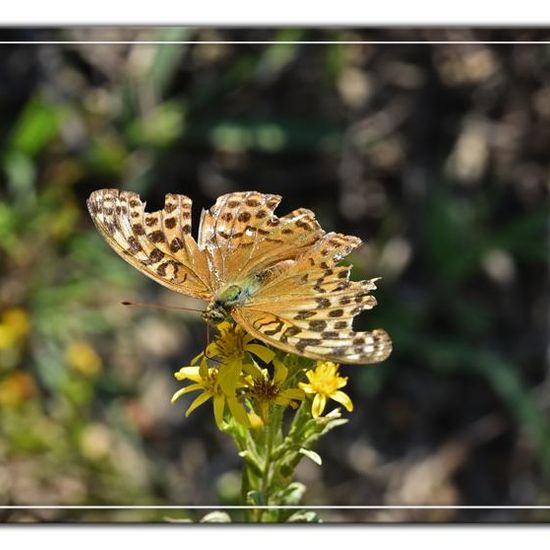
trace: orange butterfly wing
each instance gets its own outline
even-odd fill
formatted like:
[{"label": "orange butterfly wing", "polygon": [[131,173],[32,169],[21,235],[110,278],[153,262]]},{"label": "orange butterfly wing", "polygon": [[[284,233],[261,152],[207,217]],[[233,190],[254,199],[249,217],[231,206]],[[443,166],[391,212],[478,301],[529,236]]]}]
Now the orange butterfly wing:
[{"label": "orange butterfly wing", "polygon": [[164,209],[153,213],[145,213],[145,205],[135,193],[110,189],[103,189],[92,193],[87,203],[92,218],[98,230],[115,251],[126,261],[143,273],[172,290],[209,301],[213,295],[207,256],[205,252],[198,247],[191,235],[191,200],[183,195],[170,194],[166,196]]}]

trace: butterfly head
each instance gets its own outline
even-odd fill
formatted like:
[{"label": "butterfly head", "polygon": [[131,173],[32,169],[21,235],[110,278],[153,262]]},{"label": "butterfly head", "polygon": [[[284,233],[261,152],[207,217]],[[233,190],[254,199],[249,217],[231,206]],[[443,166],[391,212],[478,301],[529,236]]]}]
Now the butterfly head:
[{"label": "butterfly head", "polygon": [[229,316],[229,312],[225,308],[224,304],[216,300],[214,300],[208,304],[206,308],[202,313],[202,318],[208,325],[216,326],[226,320]]},{"label": "butterfly head", "polygon": [[237,305],[246,301],[246,299],[250,297],[250,294],[245,287],[233,284],[231,284],[221,291],[207,306],[205,310],[202,314],[202,317],[207,323],[215,326],[222,322],[227,320],[231,317],[230,313],[233,306]]}]

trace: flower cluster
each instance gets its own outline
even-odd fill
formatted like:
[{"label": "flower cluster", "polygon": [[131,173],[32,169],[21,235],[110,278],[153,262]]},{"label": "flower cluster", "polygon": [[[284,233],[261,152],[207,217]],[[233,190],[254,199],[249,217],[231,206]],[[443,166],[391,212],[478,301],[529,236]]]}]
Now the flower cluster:
[{"label": "flower cluster", "polygon": [[215,422],[219,428],[223,427],[227,415],[231,416],[241,425],[248,428],[264,427],[270,423],[270,416],[275,406],[296,408],[300,402],[311,398],[311,416],[316,419],[322,416],[328,400],[332,399],[344,406],[349,411],[353,410],[352,400],[340,389],[347,384],[347,378],[339,376],[337,363],[319,361],[316,365],[288,361],[289,366],[267,345],[259,343],[240,326],[226,321],[217,326],[219,333],[206,349],[192,360],[191,364],[180,369],[175,375],[177,380],[191,383],[177,391],[172,398],[173,403],[182,395],[195,391],[200,392],[187,408],[186,415],[190,414],[199,406],[212,399]]}]

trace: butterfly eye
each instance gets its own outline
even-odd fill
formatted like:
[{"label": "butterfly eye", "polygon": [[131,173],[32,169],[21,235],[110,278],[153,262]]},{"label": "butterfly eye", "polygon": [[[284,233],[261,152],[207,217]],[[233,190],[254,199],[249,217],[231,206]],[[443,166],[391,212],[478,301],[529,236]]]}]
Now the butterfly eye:
[{"label": "butterfly eye", "polygon": [[208,324],[212,324],[214,326],[222,322],[227,318],[228,314],[224,307],[224,303],[218,300],[212,303],[211,305],[207,306],[206,310],[202,313],[202,317]]}]

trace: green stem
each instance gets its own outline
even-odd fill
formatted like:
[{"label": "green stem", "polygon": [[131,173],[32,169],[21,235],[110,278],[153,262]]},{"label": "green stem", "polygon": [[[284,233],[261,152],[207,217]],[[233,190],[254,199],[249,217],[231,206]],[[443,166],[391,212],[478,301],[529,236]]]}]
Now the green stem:
[{"label": "green stem", "polygon": [[[242,505],[247,503],[247,496],[250,489],[250,474],[248,465],[247,465],[246,460],[243,465],[241,484],[241,501]],[[245,509],[244,511],[245,521],[250,521],[252,514],[253,510]]]},{"label": "green stem", "polygon": [[[262,496],[262,502],[266,505],[279,503],[272,503],[271,500],[274,461],[273,460],[273,451],[275,440],[282,428],[283,408],[278,406],[274,406],[271,412],[271,422],[265,428],[263,471],[260,483],[260,492]],[[262,521],[265,512],[269,513],[269,511],[263,510],[259,510],[258,521]]]},{"label": "green stem", "polygon": [[267,429],[265,447],[265,459],[262,479],[261,484],[261,491],[264,498],[264,503],[269,504],[268,500],[269,498],[269,482],[271,466],[272,457],[273,441],[273,425],[268,425]]},{"label": "green stem", "polygon": [[[268,425],[263,428],[262,441],[262,473],[258,481],[257,486],[261,499],[260,503],[263,505],[269,504],[269,484],[271,464],[272,434],[272,425]],[[254,510],[255,522],[261,522],[265,511],[261,509]]]}]

